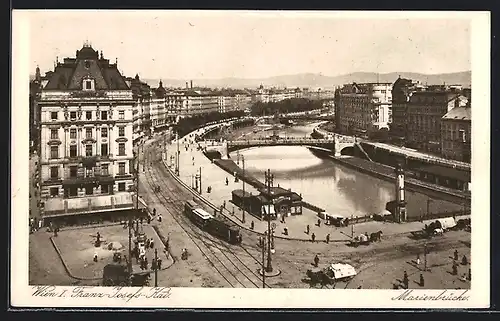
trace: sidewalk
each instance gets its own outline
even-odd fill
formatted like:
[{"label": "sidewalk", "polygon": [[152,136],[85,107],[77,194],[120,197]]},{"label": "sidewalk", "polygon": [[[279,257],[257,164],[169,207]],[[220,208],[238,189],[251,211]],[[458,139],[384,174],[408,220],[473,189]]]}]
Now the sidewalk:
[{"label": "sidewalk", "polygon": [[[186,151],[186,140],[182,138],[179,142],[180,158],[179,178],[186,185],[192,188],[193,176],[199,173],[201,166],[202,196],[219,208],[225,201],[226,207],[225,215],[238,225],[248,230],[254,221],[254,232],[263,233],[268,229],[268,221],[261,221],[248,213],[245,214],[245,222],[243,222],[243,212],[231,203],[231,192],[236,189],[242,189],[243,181],[235,182],[232,176],[206,158],[201,151],[196,150],[197,145],[191,144]],[[276,226],[275,236],[288,239],[310,240],[313,232],[317,241],[324,241],[327,234],[330,234],[330,241],[346,241],[350,239],[353,229],[355,236],[364,233],[372,233],[380,231],[386,236],[407,233],[421,229],[424,225],[419,222],[400,224],[384,222],[367,222],[341,228],[325,225],[322,219],[320,228],[316,225],[318,218],[316,213],[304,208],[302,215],[291,216],[286,218],[286,223],[282,223],[278,220],[272,221]],[[177,148],[175,140],[171,145],[167,146],[167,158],[176,152]],[[256,189],[245,183],[245,191],[258,194]],[[170,160],[166,163],[170,166],[171,173],[175,172],[175,165],[170,164]],[[288,236],[283,235],[283,231],[286,226],[288,230]],[[310,225],[310,233],[306,234],[306,225]],[[213,187],[211,193],[207,193],[207,186]],[[230,183],[225,185],[226,176]]]}]

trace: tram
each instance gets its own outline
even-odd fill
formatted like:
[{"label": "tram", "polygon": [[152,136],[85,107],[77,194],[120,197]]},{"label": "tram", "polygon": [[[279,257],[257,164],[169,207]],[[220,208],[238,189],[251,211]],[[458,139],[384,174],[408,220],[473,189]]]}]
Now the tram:
[{"label": "tram", "polygon": [[203,230],[232,244],[237,244],[241,243],[242,239],[239,226],[228,219],[221,216],[215,217],[204,210],[194,201],[189,200],[185,203],[184,210],[184,214],[196,225]]}]

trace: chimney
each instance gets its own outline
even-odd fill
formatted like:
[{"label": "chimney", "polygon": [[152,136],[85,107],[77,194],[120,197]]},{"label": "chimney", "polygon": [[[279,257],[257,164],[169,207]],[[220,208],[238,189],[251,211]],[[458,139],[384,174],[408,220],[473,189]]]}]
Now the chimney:
[{"label": "chimney", "polygon": [[188,82],[186,82],[186,89],[189,89]]},{"label": "chimney", "polygon": [[190,87],[192,90],[193,86],[193,82],[191,79],[190,83]]}]

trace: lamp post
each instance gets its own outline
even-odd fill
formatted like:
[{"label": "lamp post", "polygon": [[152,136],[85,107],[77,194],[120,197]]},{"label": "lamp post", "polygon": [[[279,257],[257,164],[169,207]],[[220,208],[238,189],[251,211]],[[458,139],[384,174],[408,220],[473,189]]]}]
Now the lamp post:
[{"label": "lamp post", "polygon": [[428,198],[427,201],[427,205],[426,218],[429,218],[430,212],[430,205],[433,201],[432,199]]},{"label": "lamp post", "polygon": [[242,185],[243,183],[243,204],[242,219],[242,223],[245,223],[245,196],[246,198],[245,189],[245,160],[243,155],[241,155],[242,166],[243,170]]},{"label": "lamp post", "polygon": [[177,132],[177,153],[175,169],[175,173],[179,176],[179,166],[180,162],[179,161],[179,157],[181,153],[181,151],[179,149],[179,132]]},{"label": "lamp post", "polygon": [[201,196],[202,193],[202,176],[201,169],[202,169],[200,166],[199,171],[199,192]]},{"label": "lamp post", "polygon": [[268,231],[267,235],[268,241],[267,247],[268,251],[268,254],[266,270],[267,271],[264,271],[269,273],[273,271],[272,265],[271,252],[271,218],[270,214],[271,208],[271,200],[272,202],[271,193],[271,188],[273,183],[274,177],[273,173],[272,175],[269,168],[268,170],[265,174],[265,179],[267,187],[268,195],[270,199],[268,203],[268,211],[267,215],[268,227]]}]

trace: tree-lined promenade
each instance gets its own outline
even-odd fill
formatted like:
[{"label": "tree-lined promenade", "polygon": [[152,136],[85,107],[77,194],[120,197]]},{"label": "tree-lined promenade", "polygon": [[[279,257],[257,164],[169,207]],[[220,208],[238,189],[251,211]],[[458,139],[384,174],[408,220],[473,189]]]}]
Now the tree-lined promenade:
[{"label": "tree-lined promenade", "polygon": [[320,109],[323,107],[323,102],[320,100],[311,100],[303,98],[294,98],[292,99],[288,99],[277,102],[267,102],[269,103],[258,102],[252,105],[251,110],[251,116],[257,116],[272,115],[276,113],[283,114],[291,113],[308,111]]}]

